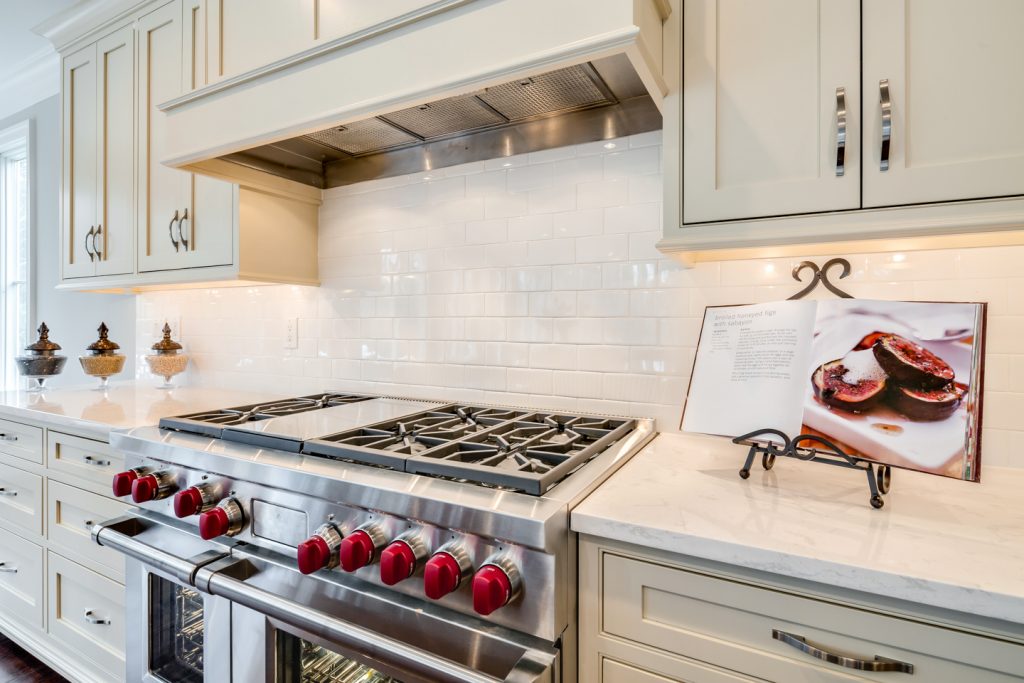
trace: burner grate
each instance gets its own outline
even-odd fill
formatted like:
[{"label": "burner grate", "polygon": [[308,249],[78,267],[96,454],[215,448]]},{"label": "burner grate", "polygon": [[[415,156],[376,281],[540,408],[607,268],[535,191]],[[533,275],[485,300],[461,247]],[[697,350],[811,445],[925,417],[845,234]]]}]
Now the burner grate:
[{"label": "burner grate", "polygon": [[307,396],[264,402],[231,408],[199,412],[182,416],[161,418],[159,428],[192,433],[219,438],[223,437],[223,428],[330,407],[354,403],[372,399],[374,397],[339,393],[324,393]]}]

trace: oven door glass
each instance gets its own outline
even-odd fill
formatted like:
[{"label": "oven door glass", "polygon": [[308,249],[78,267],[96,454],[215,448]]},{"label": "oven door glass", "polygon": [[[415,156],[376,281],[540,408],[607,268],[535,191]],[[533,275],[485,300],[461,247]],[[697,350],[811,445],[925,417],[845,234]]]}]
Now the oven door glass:
[{"label": "oven door glass", "polygon": [[403,683],[396,679],[355,660],[348,658],[329,649],[283,631],[277,631],[277,666],[276,683]]},{"label": "oven door glass", "polygon": [[204,601],[195,589],[183,586],[154,574],[149,574],[150,584],[149,671],[160,679],[177,683],[203,683],[204,627]]}]

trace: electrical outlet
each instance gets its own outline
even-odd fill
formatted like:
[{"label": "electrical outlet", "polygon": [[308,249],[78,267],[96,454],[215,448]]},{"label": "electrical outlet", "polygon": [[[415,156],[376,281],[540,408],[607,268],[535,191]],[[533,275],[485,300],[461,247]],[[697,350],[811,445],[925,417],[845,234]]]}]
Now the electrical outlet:
[{"label": "electrical outlet", "polygon": [[297,336],[298,332],[297,327],[297,318],[289,318],[285,320],[284,349],[296,349],[298,346],[298,341]]}]

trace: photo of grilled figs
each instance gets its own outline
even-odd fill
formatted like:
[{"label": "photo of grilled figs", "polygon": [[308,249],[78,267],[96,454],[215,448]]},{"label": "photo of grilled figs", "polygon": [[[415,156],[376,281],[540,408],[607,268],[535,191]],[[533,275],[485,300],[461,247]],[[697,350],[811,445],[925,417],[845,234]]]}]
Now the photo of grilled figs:
[{"label": "photo of grilled figs", "polygon": [[880,365],[896,384],[907,387],[926,389],[939,389],[951,383],[954,378],[954,371],[947,363],[930,351],[903,337],[896,335],[886,335],[878,338],[872,348],[875,357]]},{"label": "photo of grilled figs", "polygon": [[878,340],[883,337],[890,336],[890,333],[875,331],[865,336],[853,347],[852,351],[871,349]]},{"label": "photo of grilled figs", "polygon": [[955,383],[951,383],[946,386],[936,389],[918,389],[901,386],[894,386],[889,390],[887,401],[891,407],[909,419],[916,421],[936,421],[948,418],[955,412],[960,405],[966,393],[966,386]]},{"label": "photo of grilled figs", "polygon": [[886,393],[887,383],[884,378],[866,378],[860,379],[851,384],[844,380],[847,370],[842,358],[820,365],[811,376],[814,394],[818,400],[831,407],[855,413],[863,412],[872,408],[882,400]]}]

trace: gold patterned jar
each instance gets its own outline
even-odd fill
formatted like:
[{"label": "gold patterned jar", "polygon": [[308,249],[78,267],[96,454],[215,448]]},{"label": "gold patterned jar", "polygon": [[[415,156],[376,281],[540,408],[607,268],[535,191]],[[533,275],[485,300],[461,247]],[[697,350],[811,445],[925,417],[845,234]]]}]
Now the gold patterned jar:
[{"label": "gold patterned jar", "polygon": [[123,369],[126,361],[126,356],[115,351],[120,348],[118,344],[108,339],[108,329],[104,322],[98,327],[99,339],[87,347],[89,354],[80,356],[79,360],[84,372],[90,376],[98,377],[100,381],[97,390],[106,390],[110,376],[120,373]]},{"label": "gold patterned jar", "polygon": [[171,339],[171,327],[165,322],[163,329],[163,338],[151,347],[155,353],[145,356],[145,360],[153,374],[164,378],[164,383],[157,388],[164,389],[174,388],[170,378],[181,373],[186,369],[189,359],[187,355],[180,352],[182,348],[181,344]]},{"label": "gold patterned jar", "polygon": [[37,382],[29,391],[42,391],[46,380],[50,377],[60,374],[67,360],[66,356],[59,355],[55,352],[61,349],[60,345],[49,340],[49,330],[44,321],[38,329],[39,337],[37,341],[25,347],[27,354],[14,358],[20,374]]}]

